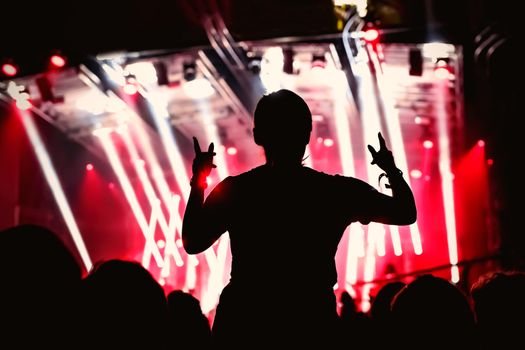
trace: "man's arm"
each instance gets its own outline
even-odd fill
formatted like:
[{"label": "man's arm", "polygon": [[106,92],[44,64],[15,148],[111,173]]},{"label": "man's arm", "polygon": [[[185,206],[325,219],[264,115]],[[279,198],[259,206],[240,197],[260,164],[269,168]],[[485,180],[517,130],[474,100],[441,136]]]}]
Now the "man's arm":
[{"label": "man's arm", "polygon": [[373,159],[372,164],[377,164],[381,169],[385,171],[386,175],[389,180],[393,196],[389,196],[376,192],[371,199],[371,204],[369,216],[370,221],[381,222],[379,223],[398,225],[409,225],[415,222],[417,218],[417,209],[412,191],[403,177],[402,173],[396,166],[392,154],[388,149],[380,132],[378,135],[380,146],[379,152],[369,145],[368,148],[372,155]]},{"label": "man's arm", "polygon": [[226,231],[226,227],[224,218],[225,196],[226,181],[221,182],[210,194],[204,202],[204,191],[207,186],[206,179],[215,165],[213,163],[213,143],[209,145],[208,152],[201,152],[200,147],[196,138],[194,138],[194,146],[196,155],[193,164],[193,176],[191,182],[191,190],[188,202],[184,213],[182,231],[182,239],[184,248],[188,254],[197,254],[204,251],[208,248]]}]

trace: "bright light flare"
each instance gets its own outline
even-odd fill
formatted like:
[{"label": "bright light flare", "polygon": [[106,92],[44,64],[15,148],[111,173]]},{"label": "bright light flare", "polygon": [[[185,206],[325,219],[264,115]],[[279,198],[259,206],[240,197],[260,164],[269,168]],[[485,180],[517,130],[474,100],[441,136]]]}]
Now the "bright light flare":
[{"label": "bright light flare", "polygon": [[18,72],[18,68],[13,64],[9,63],[6,63],[2,65],[2,71],[4,75],[11,77],[15,76]]},{"label": "bright light flare", "polygon": [[410,176],[415,179],[418,179],[422,177],[422,173],[421,170],[417,169],[412,169],[410,172]]},{"label": "bright light flare", "polygon": [[[117,177],[130,206],[136,218],[140,228],[146,240],[146,243],[143,256],[143,265],[147,268],[149,265],[149,254],[152,254],[159,268],[163,266],[163,259],[154,240],[154,225],[150,225],[147,221],[128,177],[125,171],[115,146],[111,139],[111,135],[106,131],[104,132],[100,132],[97,134],[108,159]],[[157,218],[154,217],[155,211],[152,211],[152,215],[151,222],[156,223]]]},{"label": "bright light flare", "polygon": [[451,169],[451,155],[447,121],[448,117],[445,108],[445,99],[448,89],[444,82],[438,86],[442,89],[438,95],[440,100],[438,104],[441,107],[437,110],[438,114],[437,118],[438,124],[439,168],[441,176],[442,192],[445,215],[445,222],[449,257],[449,261],[452,266],[451,271],[452,277],[459,280],[459,276],[455,276],[455,268],[458,262],[458,252],[456,226],[455,209],[453,186],[453,175]]},{"label": "bright light flare", "polygon": [[66,64],[66,59],[62,56],[57,54],[50,56],[50,62],[53,66],[57,68],[61,68],[65,66]]},{"label": "bright light flare", "polygon": [[450,75],[451,74],[449,69],[448,68],[443,66],[444,67],[436,67],[434,70],[434,76],[439,79],[448,79]]},{"label": "bright light flare", "polygon": [[183,84],[183,89],[186,95],[191,98],[196,99],[202,99],[207,98],[211,96],[215,93],[215,90],[211,84],[207,79],[203,78],[199,78],[189,81],[185,81]]},{"label": "bright light flare", "polygon": [[363,37],[365,41],[369,42],[373,42],[379,39],[379,31],[376,29],[368,29],[363,33]]},{"label": "bright light flare", "polygon": [[43,171],[47,182],[51,189],[52,193],[64,220],[87,271],[91,270],[92,263],[89,255],[74,217],[56,173],[48,153],[41,139],[38,131],[31,114],[23,112],[20,113],[22,122],[37,157],[39,163]]},{"label": "bright light flare", "polygon": [[426,139],[428,140],[424,140],[422,144],[425,149],[432,149],[434,145],[433,141]]},{"label": "bright light flare", "polygon": [[323,141],[324,146],[327,147],[332,147],[334,144],[334,140],[330,138],[325,138]]},{"label": "bright light flare", "polygon": [[228,147],[227,146],[226,153],[229,155],[236,155],[238,152],[237,148],[232,146]]},{"label": "bright light flare", "polygon": [[89,163],[85,165],[87,166],[85,167],[87,171],[92,171],[94,168],[93,164]]},{"label": "bright light flare", "polygon": [[126,94],[131,96],[137,94],[138,90],[136,84],[131,83],[127,82],[123,87],[123,90]]}]

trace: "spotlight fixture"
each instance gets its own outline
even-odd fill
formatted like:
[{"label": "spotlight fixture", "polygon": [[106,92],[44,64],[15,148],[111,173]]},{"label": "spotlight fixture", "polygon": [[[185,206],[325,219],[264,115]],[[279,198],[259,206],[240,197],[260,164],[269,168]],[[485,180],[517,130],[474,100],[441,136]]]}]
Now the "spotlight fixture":
[{"label": "spotlight fixture", "polygon": [[196,77],[196,66],[195,62],[184,62],[183,65],[183,74],[184,80],[189,81],[191,81],[195,79]]}]

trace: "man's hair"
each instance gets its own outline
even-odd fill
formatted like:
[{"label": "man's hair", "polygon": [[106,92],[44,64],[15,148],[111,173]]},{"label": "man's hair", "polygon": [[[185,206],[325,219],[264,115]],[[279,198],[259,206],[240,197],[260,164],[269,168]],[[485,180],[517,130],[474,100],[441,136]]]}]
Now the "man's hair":
[{"label": "man's hair", "polygon": [[285,89],[280,90],[266,95],[261,98],[256,107],[254,115],[254,125],[257,132],[264,140],[287,140],[292,142],[296,140],[307,140],[312,129],[312,117],[311,112],[307,104],[300,96],[293,92]]}]

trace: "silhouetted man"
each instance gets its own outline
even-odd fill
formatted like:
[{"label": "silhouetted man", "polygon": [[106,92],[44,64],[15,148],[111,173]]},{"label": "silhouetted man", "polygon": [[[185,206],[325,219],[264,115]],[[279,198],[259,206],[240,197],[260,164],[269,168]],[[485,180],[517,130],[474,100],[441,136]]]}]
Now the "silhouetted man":
[{"label": "silhouetted man", "polygon": [[210,144],[207,152],[201,151],[198,141],[194,138],[195,156],[190,196],[184,217],[182,235],[184,247],[189,254],[198,254],[208,248],[227,230],[231,238],[232,268],[230,282],[222,292],[213,326],[215,341],[219,346],[312,345],[321,342],[327,345],[334,343],[337,333],[337,316],[333,287],[337,279],[334,259],[339,242],[347,226],[356,221],[366,224],[372,221],[388,224],[407,225],[415,222],[417,214],[413,194],[405,181],[383,139],[379,133],[380,151],[368,146],[374,161],[387,174],[392,190],[392,197],[382,194],[366,183],[355,178],[326,174],[301,165],[312,128],[311,113],[303,98],[288,90],[281,90],[262,97],[255,110],[253,131],[255,142],[264,148],[267,163],[242,174],[226,178],[214,188],[204,201],[205,180],[213,168],[214,144]]}]

